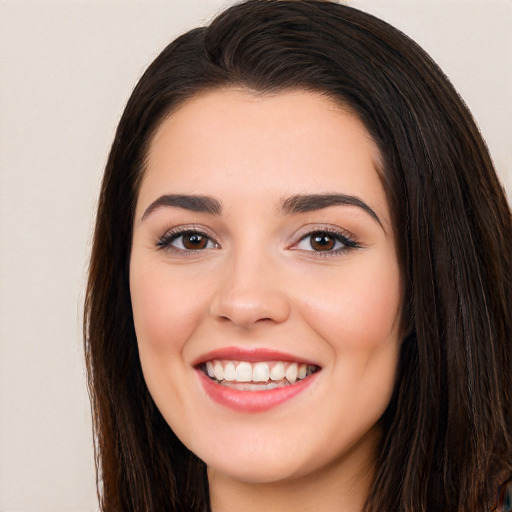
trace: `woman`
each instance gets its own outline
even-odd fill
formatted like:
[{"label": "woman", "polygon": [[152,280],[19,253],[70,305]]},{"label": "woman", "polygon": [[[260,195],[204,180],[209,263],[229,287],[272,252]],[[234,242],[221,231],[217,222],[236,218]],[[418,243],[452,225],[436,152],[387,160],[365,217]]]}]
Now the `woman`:
[{"label": "woman", "polygon": [[266,0],[245,2],[222,13],[209,27],[192,30],[169,45],[147,70],[134,91],[122,116],[108,162],[99,204],[86,305],[86,351],[96,436],[102,510],[205,510],[485,511],[493,505],[498,484],[512,473],[511,214],[485,146],[470,115],[445,76],[417,45],[387,24],[367,14],[331,2]]}]

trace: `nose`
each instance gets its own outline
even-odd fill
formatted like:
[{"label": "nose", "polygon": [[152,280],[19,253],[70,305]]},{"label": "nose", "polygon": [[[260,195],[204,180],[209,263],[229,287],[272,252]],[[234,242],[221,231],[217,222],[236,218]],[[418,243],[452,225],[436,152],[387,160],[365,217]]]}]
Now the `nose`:
[{"label": "nose", "polygon": [[278,272],[274,264],[260,255],[249,254],[244,257],[242,256],[237,257],[227,266],[226,275],[216,292],[210,305],[210,314],[215,318],[221,321],[227,322],[244,329],[251,329],[259,325],[273,323],[278,324],[286,321],[290,314],[290,305],[286,292],[284,279],[278,277]]}]

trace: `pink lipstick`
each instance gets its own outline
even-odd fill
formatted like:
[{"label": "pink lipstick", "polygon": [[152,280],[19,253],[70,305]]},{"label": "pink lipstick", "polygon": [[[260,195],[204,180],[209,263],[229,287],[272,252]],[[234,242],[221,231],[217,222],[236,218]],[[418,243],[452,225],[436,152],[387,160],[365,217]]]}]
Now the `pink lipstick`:
[{"label": "pink lipstick", "polygon": [[287,401],[308,388],[315,379],[320,367],[314,363],[292,355],[268,349],[256,349],[250,350],[231,347],[223,349],[216,350],[202,356],[195,364],[197,374],[203,388],[214,401],[241,412],[262,412]]}]

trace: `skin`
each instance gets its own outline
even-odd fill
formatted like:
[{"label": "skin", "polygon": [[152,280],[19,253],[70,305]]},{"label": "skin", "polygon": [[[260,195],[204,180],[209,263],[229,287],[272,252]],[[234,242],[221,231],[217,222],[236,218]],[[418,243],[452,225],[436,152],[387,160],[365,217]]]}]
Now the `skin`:
[{"label": "skin", "polygon": [[[194,96],[161,124],[152,141],[136,207],[130,270],[131,295],[141,363],[148,388],[167,422],[185,445],[207,463],[213,512],[250,510],[360,511],[369,489],[380,432],[377,422],[386,408],[393,389],[400,339],[401,280],[388,207],[379,172],[379,151],[358,117],[317,93],[290,90],[273,95],[258,95],[241,89],[221,89]],[[275,349],[315,363],[321,368],[308,388],[291,399],[264,412],[240,412],[213,401],[203,390],[193,363],[210,350],[231,347]],[[283,212],[282,200],[298,194],[346,194],[365,202],[379,219],[360,206],[339,204],[306,212]],[[222,205],[222,213],[195,212],[179,206],[150,206],[164,194],[198,194],[215,198]],[[157,244],[169,230],[183,226],[204,232],[214,240],[196,252],[183,248],[179,237],[164,249]],[[339,231],[357,242],[357,247],[314,252],[308,233],[324,229]]]}]

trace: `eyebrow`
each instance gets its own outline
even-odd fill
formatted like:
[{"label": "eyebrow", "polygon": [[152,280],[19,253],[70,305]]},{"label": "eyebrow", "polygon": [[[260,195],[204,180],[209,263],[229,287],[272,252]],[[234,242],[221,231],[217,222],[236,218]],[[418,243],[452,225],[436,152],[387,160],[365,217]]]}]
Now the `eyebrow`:
[{"label": "eyebrow", "polygon": [[[344,194],[302,194],[292,196],[282,200],[279,209],[285,215],[315,211],[333,206],[353,206],[358,207],[366,212],[383,227],[382,223],[373,209],[358,197]],[[222,211],[222,205],[220,201],[210,196],[200,195],[172,194],[167,194],[161,196],[152,203],[145,211],[141,219],[141,222],[157,209],[164,207],[177,207],[196,212],[207,213],[214,215],[221,215]]]},{"label": "eyebrow", "polygon": [[382,223],[373,209],[362,200],[355,196],[340,194],[305,194],[303,195],[295,195],[285,199],[281,203],[281,211],[285,214],[289,214],[309,212],[318,210],[332,206],[354,206],[360,208],[366,212],[383,227]]},{"label": "eyebrow", "polygon": [[220,215],[222,211],[222,205],[218,200],[210,196],[196,195],[172,194],[166,194],[168,195],[163,195],[157,199],[147,208],[142,216],[141,221],[148,217],[154,211],[162,207],[177,207],[196,212],[207,213],[215,215]]}]

